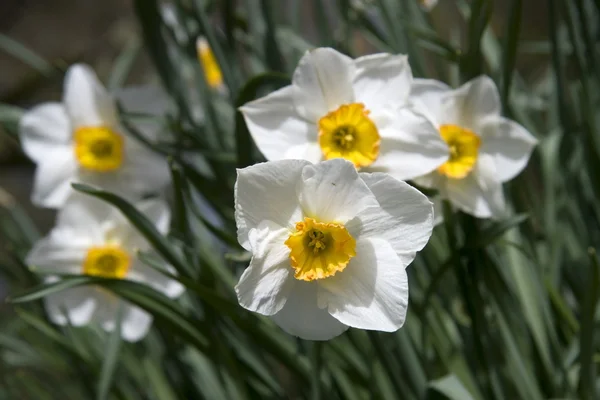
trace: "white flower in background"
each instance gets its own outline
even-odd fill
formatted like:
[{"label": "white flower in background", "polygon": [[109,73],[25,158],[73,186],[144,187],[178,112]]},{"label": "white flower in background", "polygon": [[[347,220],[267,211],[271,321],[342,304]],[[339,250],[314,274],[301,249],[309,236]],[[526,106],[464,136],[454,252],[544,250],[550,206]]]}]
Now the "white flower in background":
[{"label": "white flower in background", "polygon": [[465,212],[480,218],[501,218],[506,212],[502,183],[511,180],[525,168],[537,140],[523,127],[517,123],[501,116],[501,104],[498,91],[493,81],[488,77],[478,77],[456,89],[452,89],[443,83],[435,80],[418,79],[414,81],[411,96],[412,101],[436,125],[450,152],[450,159],[435,171],[414,181],[424,187],[438,189],[441,196]]},{"label": "white flower in background", "polygon": [[397,179],[405,180],[430,172],[448,159],[448,150],[436,130],[425,117],[408,107],[408,98],[412,81],[412,73],[405,55],[378,54],[361,57],[354,60],[330,48],[319,48],[306,53],[299,63],[294,73],[292,84],[239,108],[244,116],[250,132],[258,147],[268,160],[293,159],[303,159],[313,162],[336,158],[345,158],[365,172],[388,172]]},{"label": "white flower in background", "polygon": [[414,188],[383,173],[358,173],[351,162],[336,158],[315,165],[303,160],[283,160],[259,164],[239,170],[235,191],[236,220],[240,245],[252,253],[252,259],[236,287],[239,303],[246,309],[269,316],[288,333],[309,340],[327,340],[340,334],[350,327],[394,332],[404,324],[408,303],[408,283],[405,269],[427,242],[432,232],[432,206],[426,197]]},{"label": "white flower in background", "polygon": [[[76,193],[69,198],[65,207],[59,212],[57,224],[50,233],[36,244],[27,256],[27,263],[39,272],[53,273],[77,274],[116,279],[126,279],[146,284],[172,298],[179,296],[184,289],[181,285],[142,263],[136,256],[136,251],[151,251],[150,245],[126,219],[119,211],[96,199]],[[54,293],[44,298],[46,309],[52,321],[63,326],[68,322],[75,326],[85,325],[92,321],[99,323],[107,331],[114,331],[118,309],[122,307],[121,335],[125,340],[136,341],[145,336],[152,322],[152,316],[140,308],[124,301],[108,291],[96,286],[87,285],[73,288]],[[138,203],[137,208],[149,218],[161,233],[167,233],[170,221],[170,213],[167,204],[162,200],[147,200]],[[61,279],[51,274],[46,280],[51,282]]]},{"label": "white flower in background", "polygon": [[[71,183],[77,182],[95,185],[128,198],[135,198],[144,193],[155,193],[171,181],[166,161],[127,135],[120,123],[114,99],[99,82],[95,74],[88,66],[78,64],[71,67],[66,74],[63,103],[46,103],[35,107],[24,115],[20,122],[20,137],[24,151],[37,165],[32,196],[32,200],[36,205],[53,208],[60,208],[72,192]],[[122,92],[125,109],[135,108],[137,112],[143,110],[146,103],[150,108],[155,109],[156,97],[149,96],[148,90],[134,90]],[[150,139],[158,132],[144,124],[142,133]]]}]

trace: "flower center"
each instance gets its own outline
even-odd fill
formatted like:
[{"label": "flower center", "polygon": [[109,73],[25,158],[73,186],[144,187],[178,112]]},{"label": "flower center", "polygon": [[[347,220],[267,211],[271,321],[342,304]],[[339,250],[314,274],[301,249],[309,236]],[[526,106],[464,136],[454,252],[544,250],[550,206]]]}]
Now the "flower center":
[{"label": "flower center", "polygon": [[452,179],[461,179],[467,176],[474,167],[477,160],[479,148],[481,144],[481,140],[479,136],[467,129],[456,125],[442,125],[439,129],[441,137],[448,144],[450,156],[447,162],[438,167],[438,172]]},{"label": "flower center", "polygon": [[202,66],[206,80],[209,86],[213,88],[219,88],[223,83],[223,79],[221,70],[210,47],[205,39],[202,38],[197,40],[197,56],[199,61]]},{"label": "flower center", "polygon": [[102,126],[90,126],[88,127],[80,127],[74,133],[75,150],[75,155],[81,167],[96,172],[109,172],[114,171],[120,168],[124,160],[123,137],[109,128]]},{"label": "flower center", "polygon": [[371,165],[377,158],[379,154],[380,138],[377,128],[369,116],[369,111],[365,109],[364,105],[359,102],[340,106],[337,110],[330,112],[318,121],[319,131],[319,144],[325,159],[344,158],[352,162],[357,168]]},{"label": "flower center", "polygon": [[99,277],[123,279],[126,276],[130,266],[130,257],[120,246],[109,245],[107,246],[91,247],[88,252],[83,264],[83,274]]},{"label": "flower center", "polygon": [[304,221],[298,222],[295,227],[296,231],[290,234],[284,244],[291,249],[289,257],[291,264],[295,271],[294,277],[299,280],[310,281],[329,277],[346,268],[351,258],[355,256],[356,241],[342,224],[333,222],[329,223],[322,223],[310,218],[304,218]]}]

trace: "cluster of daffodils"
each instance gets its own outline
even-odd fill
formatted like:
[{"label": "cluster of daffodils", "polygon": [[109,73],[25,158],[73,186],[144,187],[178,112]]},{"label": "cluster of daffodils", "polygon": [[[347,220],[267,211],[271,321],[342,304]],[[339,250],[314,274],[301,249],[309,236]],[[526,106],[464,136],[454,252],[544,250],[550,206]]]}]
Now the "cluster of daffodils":
[{"label": "cluster of daffodils", "polygon": [[[45,280],[51,282],[59,280],[59,273],[116,279],[128,279],[145,283],[171,297],[177,297],[182,291],[182,286],[138,262],[136,252],[150,250],[148,243],[117,211],[101,201],[74,192],[71,183],[82,183],[95,186],[119,195],[138,205],[138,209],[154,223],[159,231],[166,233],[170,222],[170,212],[166,203],[159,197],[141,202],[143,196],[160,194],[169,183],[170,175],[166,161],[148,150],[126,134],[120,120],[115,98],[105,90],[92,70],[84,65],[74,65],[66,73],[63,103],[48,103],[37,106],[25,114],[20,123],[20,136],[23,150],[37,165],[32,196],[33,203],[42,207],[58,209],[57,223],[48,236],[37,243],[28,255],[28,264],[45,275]],[[121,333],[123,338],[130,341],[140,340],[148,330],[152,319],[150,315],[136,306],[126,303],[99,287],[81,286],[55,293],[45,298],[46,308],[51,319],[58,324],[84,325],[93,320],[109,331],[114,330],[117,316],[121,315]],[[136,112],[157,113],[161,107],[157,102],[156,88],[148,87],[128,89],[116,94],[125,110]],[[139,124],[138,129],[151,140],[158,132],[154,126]]]},{"label": "cluster of daffodils", "polygon": [[432,203],[422,194],[402,180],[411,180],[420,186],[437,190],[439,198],[446,199],[457,208],[480,218],[500,218],[507,212],[501,184],[513,178],[525,167],[537,141],[523,126],[501,116],[499,93],[491,78],[479,77],[455,90],[436,80],[413,79],[406,56],[379,54],[352,59],[329,48],[320,48],[306,53],[295,70],[291,85],[245,105],[241,109],[253,139],[269,162],[239,170],[235,192],[238,241],[253,257],[236,288],[239,302],[245,308],[270,317],[287,332],[306,339],[325,340],[340,334],[349,327],[393,331],[403,326],[408,302],[407,267],[429,239],[434,221]]},{"label": "cluster of daffodils", "polygon": [[[235,289],[241,307],[271,317],[285,332],[309,340],[329,340],[350,327],[394,332],[404,324],[408,302],[407,267],[426,244],[439,217],[431,201],[405,180],[435,191],[456,208],[480,218],[501,218],[506,212],[502,184],[522,172],[537,141],[524,127],[502,116],[497,88],[488,77],[479,77],[454,90],[437,80],[413,79],[406,55],[378,54],[352,59],[328,47],[306,52],[293,75],[292,84],[241,107],[250,134],[268,161],[239,170],[235,190],[235,217],[240,245],[253,256]],[[71,182],[91,184],[129,199],[165,234],[169,227],[169,209],[162,199],[141,200],[146,195],[156,195],[170,182],[166,162],[124,134],[113,95],[108,94],[88,67],[76,65],[67,73],[63,103],[42,104],[23,117],[20,128],[24,151],[38,164],[32,200],[40,206],[60,209],[57,224],[48,236],[35,245],[27,258],[30,265],[46,272],[46,281],[60,280],[59,274],[76,274],[115,279],[129,279],[146,284],[174,299],[184,288],[136,260],[137,251],[150,251],[149,245],[118,212],[97,200],[73,193]],[[133,342],[144,336],[152,320],[146,312],[111,295],[99,287],[78,287],[47,296],[45,305],[52,320],[59,324],[83,325],[95,320],[106,330],[115,330],[117,314],[122,316],[122,337]],[[224,91],[222,74],[206,41],[199,38],[197,49],[207,83],[214,89]],[[116,94],[125,109],[134,104],[137,112],[159,113],[161,106],[147,102],[158,97],[140,89]],[[142,125],[139,130],[151,140],[157,131]]]}]

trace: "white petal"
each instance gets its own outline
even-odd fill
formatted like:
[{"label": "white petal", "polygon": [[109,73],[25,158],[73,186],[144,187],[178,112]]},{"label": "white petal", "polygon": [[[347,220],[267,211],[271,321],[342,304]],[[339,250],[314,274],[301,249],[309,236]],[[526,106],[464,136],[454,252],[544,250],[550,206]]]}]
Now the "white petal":
[{"label": "white petal", "polygon": [[328,222],[333,221],[344,223],[355,217],[361,212],[369,207],[378,207],[377,201],[365,183],[359,176],[353,164],[343,159],[332,159],[318,164],[305,166],[302,171],[302,185],[298,186],[299,200],[305,215],[320,221]]},{"label": "white petal", "polygon": [[290,147],[286,152],[285,157],[287,159],[300,159],[308,161],[312,163],[317,163],[323,160],[323,154],[319,145],[317,142],[309,142],[307,143]]},{"label": "white petal", "polygon": [[25,262],[36,269],[76,274],[81,272],[82,265],[88,250],[93,243],[90,239],[85,236],[79,235],[74,231],[66,227],[63,228],[59,227],[52,230],[49,235],[37,242],[28,254]]},{"label": "white petal", "polygon": [[320,281],[321,286],[326,290],[320,292],[319,302],[326,302],[329,313],[342,323],[356,328],[391,332],[400,328],[405,320],[408,304],[408,279],[404,268],[394,250],[384,239],[364,239],[357,242],[356,255],[350,262],[346,269],[329,278]]},{"label": "white petal", "polygon": [[404,108],[398,110],[392,124],[388,125],[385,129],[380,131],[381,137],[381,152],[379,157],[371,167],[365,169],[365,171],[376,171],[387,172],[397,179],[403,180],[412,179],[427,174],[446,162],[449,156],[449,151],[448,147],[441,137],[438,131],[426,117],[410,108]]},{"label": "white petal", "polygon": [[298,160],[283,160],[257,164],[243,169],[238,169],[238,175],[234,190],[235,196],[235,217],[238,230],[238,241],[246,250],[250,250],[248,235],[250,230],[257,227],[264,220],[270,220],[282,227],[293,227],[295,223],[301,220],[302,216],[296,192],[296,186],[300,180],[303,167],[310,164],[306,161]]},{"label": "white petal", "polygon": [[74,191],[57,215],[57,227],[68,229],[73,232],[73,234],[97,244],[104,240],[104,233],[102,228],[102,224],[108,217],[112,211],[113,206],[101,200],[85,194]]},{"label": "white petal", "polygon": [[140,340],[145,336],[146,336],[151,326],[153,318],[151,314],[136,306],[128,303],[124,303],[126,304],[123,311],[123,318],[121,322],[121,333],[124,340],[131,342],[135,342]]},{"label": "white petal", "polygon": [[[81,286],[64,290],[48,295],[44,299],[45,307],[49,317],[53,322],[60,325],[64,325],[68,322],[74,326],[81,326],[89,323],[98,304],[94,288],[90,286]],[[56,277],[48,277],[46,282],[55,282],[60,279]]]},{"label": "white petal", "polygon": [[284,243],[290,233],[288,229],[282,228],[271,221],[263,221],[258,228],[250,230],[249,238],[253,256],[249,266],[244,272],[235,288],[240,305],[247,309],[265,315],[273,315],[282,309],[293,286],[293,276],[289,256],[290,250]]},{"label": "white petal", "polygon": [[112,126],[116,123],[117,115],[113,98],[108,94],[106,90],[99,81],[95,73],[89,66],[82,64],[75,64],[68,69],[65,80],[63,101],[74,128],[85,126],[94,126],[103,125]]},{"label": "white petal", "polygon": [[321,117],[342,105],[354,102],[354,95],[352,85],[352,81],[355,74],[355,67],[352,59],[330,48],[319,48],[305,52],[294,73],[292,81],[294,101],[298,113],[304,118],[316,124]]},{"label": "white petal", "polygon": [[506,208],[502,186],[500,182],[488,178],[493,176],[494,172],[488,170],[494,166],[480,155],[476,167],[473,172],[463,179],[447,179],[442,191],[442,194],[446,197],[458,208],[467,213],[479,218],[501,218],[505,216]]},{"label": "white petal", "polygon": [[355,238],[379,238],[387,241],[402,259],[403,264],[397,267],[405,267],[414,259],[415,253],[423,248],[430,238],[433,227],[433,206],[427,197],[417,190],[406,183],[395,179],[385,173],[360,173],[361,177],[375,196],[380,206],[368,209],[357,218],[347,223],[347,228]]},{"label": "white petal", "polygon": [[255,101],[246,104],[240,108],[250,132],[258,148],[268,160],[276,160],[293,158],[288,153],[288,149],[309,143],[316,143],[318,130],[313,120],[309,121],[301,117],[295,109],[293,101],[293,86],[287,86]]},{"label": "white petal", "polygon": [[404,106],[408,101],[408,96],[411,89],[412,72],[406,55],[378,54],[361,57],[354,61],[357,71],[353,84],[356,102],[364,103],[368,110],[374,110],[386,107]]},{"label": "white petal", "polygon": [[123,308],[123,312],[127,306],[126,302],[113,293],[100,287],[96,287],[96,297],[98,300],[98,305],[93,317],[95,322],[98,322],[105,331],[110,332],[114,331],[116,324],[117,312],[121,306]]},{"label": "white petal", "polygon": [[71,187],[71,182],[75,180],[77,170],[77,166],[72,149],[68,147],[60,147],[56,146],[51,151],[47,151],[44,159],[40,159],[36,169],[32,194],[32,202],[36,205],[41,207],[56,208],[62,207],[67,199],[74,191]]},{"label": "white petal", "polygon": [[411,86],[410,101],[418,110],[424,114],[437,126],[440,124],[440,119],[443,108],[443,98],[450,93],[452,89],[443,82],[431,79],[414,78]]},{"label": "white petal", "polygon": [[466,83],[460,87],[452,91],[446,98],[447,103],[444,105],[447,120],[440,122],[447,123],[456,124],[473,130],[479,134],[480,125],[483,119],[489,116],[499,116],[501,113],[501,105],[500,98],[497,87],[492,79],[486,76],[481,76]]},{"label": "white petal", "polygon": [[289,334],[295,336],[308,340],[328,340],[341,334],[349,328],[330,315],[326,309],[317,307],[317,299],[319,287],[316,282],[295,281],[292,290],[284,307],[276,314],[272,316],[273,321]]},{"label": "white petal", "polygon": [[481,131],[482,141],[482,152],[493,155],[496,169],[496,177],[499,181],[504,182],[511,180],[523,170],[527,164],[534,147],[536,146],[537,140],[522,126],[517,123],[502,117],[489,117],[483,122]]},{"label": "white petal", "polygon": [[67,147],[72,150],[71,143],[72,129],[63,105],[59,103],[46,103],[33,108],[24,114],[20,121],[19,128],[20,139],[23,150],[31,159],[38,163],[48,158],[48,154],[54,149]]},{"label": "white petal", "polygon": [[445,181],[443,177],[436,170],[430,173],[417,178],[413,178],[412,181],[417,185],[424,188],[435,189],[439,189],[443,185]]}]

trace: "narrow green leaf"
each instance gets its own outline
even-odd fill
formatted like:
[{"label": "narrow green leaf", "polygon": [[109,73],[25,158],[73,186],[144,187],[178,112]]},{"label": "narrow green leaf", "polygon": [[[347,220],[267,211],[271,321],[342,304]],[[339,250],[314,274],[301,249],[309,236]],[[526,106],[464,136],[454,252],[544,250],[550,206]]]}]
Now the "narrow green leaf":
[{"label": "narrow green leaf", "polygon": [[277,40],[276,33],[277,30],[273,14],[275,3],[279,0],[261,0],[261,7],[262,13],[265,23],[264,46],[267,65],[270,70],[285,73],[286,70],[285,65],[285,61],[282,54]]},{"label": "narrow green leaf", "polygon": [[506,25],[503,57],[503,61],[502,98],[505,112],[508,104],[513,73],[515,66],[516,55],[518,50],[520,29],[522,14],[522,0],[512,0],[507,20],[508,22]]},{"label": "narrow green leaf", "polygon": [[310,400],[320,400],[322,396],[321,375],[323,362],[322,357],[322,343],[317,341],[312,342],[310,351],[311,355],[311,373],[312,371],[311,380],[311,391]]},{"label": "narrow green leaf", "polygon": [[177,396],[173,391],[168,381],[167,381],[163,371],[160,371],[163,367],[149,357],[144,357],[141,362],[142,369],[144,370],[146,377],[146,381],[156,398],[162,400],[178,400]]},{"label": "narrow green leaf", "polygon": [[14,297],[7,298],[7,302],[14,303],[25,303],[40,299],[48,295],[80,285],[84,284],[88,284],[92,282],[92,278],[85,276],[80,277],[76,277],[68,279],[62,279],[56,282],[49,283],[45,283],[25,291]]},{"label": "narrow green leaf", "polygon": [[123,280],[97,279],[95,283],[112,291],[126,300],[142,308],[154,316],[157,320],[157,325],[167,328],[179,335],[195,347],[202,351],[207,351],[209,343],[206,337],[201,333],[200,328],[204,325],[199,321],[194,321],[194,319],[184,313],[175,301],[169,298],[147,286],[135,282]]},{"label": "narrow green leaf", "polygon": [[469,244],[469,247],[485,247],[494,242],[499,238],[506,232],[511,229],[519,225],[525,221],[529,218],[529,214],[519,214],[510,217],[497,223],[494,223],[486,229],[482,230],[474,243]]},{"label": "narrow green leaf", "polygon": [[470,80],[483,72],[481,52],[481,41],[486,27],[491,16],[492,8],[492,4],[491,0],[473,0],[471,3],[469,20],[468,37],[468,48],[461,60],[460,65],[461,73],[463,81]]},{"label": "narrow green leaf", "polygon": [[596,398],[596,372],[595,363],[593,359],[594,351],[594,334],[596,323],[595,317],[598,301],[600,297],[600,263],[595,249],[591,247],[588,251],[590,262],[590,269],[588,286],[584,295],[581,317],[580,346],[580,354],[579,354],[581,369],[578,390],[582,400],[591,400]]},{"label": "narrow green leaf", "polygon": [[126,46],[114,62],[111,73],[110,73],[107,87],[112,90],[122,87],[125,83],[138,56],[139,56],[141,49],[141,44],[139,39],[134,36],[127,44]]},{"label": "narrow green leaf", "polygon": [[56,68],[50,63],[30,49],[17,41],[3,34],[0,34],[0,49],[34,69],[44,76],[51,76],[56,72]]},{"label": "narrow green leaf", "polygon": [[427,398],[431,397],[431,391],[437,392],[445,396],[449,400],[473,400],[472,396],[467,390],[458,378],[454,375],[448,375],[441,378],[432,381],[428,383],[429,391]]},{"label": "narrow green leaf", "polygon": [[104,400],[109,398],[110,389],[113,383],[118,364],[122,340],[121,337],[121,322],[123,314],[123,304],[121,303],[116,314],[115,319],[116,323],[113,332],[108,336],[108,341],[104,355],[98,388],[97,400]]}]

